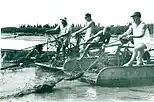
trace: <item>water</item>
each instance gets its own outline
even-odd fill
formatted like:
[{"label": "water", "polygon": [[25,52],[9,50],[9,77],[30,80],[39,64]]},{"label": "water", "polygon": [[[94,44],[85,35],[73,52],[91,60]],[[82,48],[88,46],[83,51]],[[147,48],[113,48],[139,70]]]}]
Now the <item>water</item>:
[{"label": "water", "polygon": [[[154,102],[154,86],[131,87],[107,87],[93,86],[86,83],[83,83],[77,80],[73,80],[75,81],[63,81],[59,83],[54,87],[52,92],[50,93],[36,94],[32,94],[24,96],[25,97],[12,98],[0,100],[0,102],[12,102],[39,102]],[[16,72],[8,71],[0,71],[0,95],[7,93],[9,94],[23,88],[27,85],[30,85],[25,83],[29,83],[32,84],[36,81],[33,80],[40,80],[36,78],[36,70],[34,67],[23,70],[20,70]],[[49,76],[54,79],[55,78],[54,73],[48,72],[47,71],[45,75],[42,71],[41,76],[42,74],[41,78],[44,76]]]},{"label": "water", "polygon": [[[25,97],[12,98],[0,100],[0,102],[8,101],[17,102],[15,101],[22,102],[27,102],[25,101],[34,102],[125,102],[123,101],[128,102],[153,102],[154,100],[154,86],[131,87],[107,87],[93,86],[86,83],[79,82],[78,80],[73,80],[75,81],[63,81],[57,84],[56,86],[51,93],[36,94],[32,94],[24,96]],[[33,80],[37,77],[35,68],[26,68],[26,69],[18,71],[19,72],[4,72],[6,73],[2,75],[2,71],[1,73],[1,77],[3,76],[4,81],[1,80],[0,84],[1,86],[0,90],[1,94],[5,92],[8,93],[10,93],[16,91],[20,88],[20,89],[25,87],[26,83],[29,83],[26,85],[33,84],[34,81]],[[42,72],[41,75],[47,75],[49,78],[49,76],[55,78],[53,73],[49,72]],[[42,78],[44,76],[40,77]]]}]

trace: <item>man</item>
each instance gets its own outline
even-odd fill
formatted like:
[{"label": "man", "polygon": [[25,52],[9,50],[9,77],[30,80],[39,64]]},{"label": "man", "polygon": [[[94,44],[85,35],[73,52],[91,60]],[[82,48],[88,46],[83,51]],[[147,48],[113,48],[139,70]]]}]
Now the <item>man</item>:
[{"label": "man", "polygon": [[63,18],[59,19],[61,20],[61,24],[57,26],[54,30],[47,30],[47,32],[54,31],[60,30],[58,31],[60,31],[58,37],[56,38],[58,43],[57,51],[55,52],[57,52],[56,59],[58,57],[58,53],[59,55],[61,48],[63,52],[63,56],[65,59],[65,52],[66,54],[65,50],[69,43],[70,39],[70,35],[72,32],[71,26],[69,24],[68,26],[67,19],[66,17]]},{"label": "man", "polygon": [[[132,24],[126,32],[120,36],[119,35],[119,39],[124,38],[122,37],[127,37],[129,39],[134,39],[134,47],[133,54],[129,62],[123,65],[124,66],[130,66],[134,63],[133,62],[137,56],[137,65],[141,65],[143,64],[142,59],[144,52],[144,51],[148,46],[149,41],[148,37],[148,33],[147,35],[146,30],[147,28],[145,23],[141,21],[141,13],[139,12],[134,12],[132,16],[131,16],[133,20],[133,23]],[[133,35],[129,35],[132,33],[133,33]]]},{"label": "man", "polygon": [[108,44],[110,40],[111,36],[110,32],[111,28],[109,27],[105,27],[104,29],[100,31],[96,34],[90,37],[87,41],[88,42],[92,41],[91,42],[91,44],[88,44],[85,49],[83,53],[79,59],[80,61],[82,59],[89,49],[90,48],[94,46],[95,47],[102,47],[100,46],[105,47],[101,45],[106,44]]},{"label": "man", "polygon": [[[88,42],[87,41],[90,37],[94,35],[95,22],[92,20],[91,15],[92,14],[88,13],[86,15],[85,13],[86,26],[79,30],[73,33],[72,36],[74,37],[78,34],[79,34],[84,31],[86,31],[85,38],[84,36],[83,40],[81,40],[81,44],[82,43]],[[81,50],[85,49],[84,48],[83,44],[81,47]]]}]

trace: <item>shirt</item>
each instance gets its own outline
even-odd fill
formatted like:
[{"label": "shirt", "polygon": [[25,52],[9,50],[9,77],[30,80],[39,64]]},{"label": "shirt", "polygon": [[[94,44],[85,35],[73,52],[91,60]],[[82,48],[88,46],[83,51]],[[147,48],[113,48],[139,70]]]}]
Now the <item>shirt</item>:
[{"label": "shirt", "polygon": [[72,29],[70,25],[66,25],[64,28],[63,25],[60,25],[60,35],[62,35],[70,32],[70,33],[69,35],[68,33],[68,35],[63,38],[67,38],[70,39],[70,37],[71,31],[72,33]]},{"label": "shirt", "polygon": [[86,25],[88,25],[90,23],[94,23],[94,24],[90,25],[92,26],[90,27],[86,30],[86,33],[84,39],[86,41],[92,36],[94,35],[94,30],[95,24],[94,22],[95,21],[89,21],[91,22],[87,22]]},{"label": "shirt", "polygon": [[[147,25],[143,22],[142,22],[137,26],[134,22],[131,26],[133,33],[134,36],[138,36],[142,35],[143,29],[144,31],[144,26]],[[140,38],[134,38],[134,45],[141,43],[147,44],[148,42],[149,44],[150,38],[149,33],[147,27],[144,35],[144,36]]]},{"label": "shirt", "polygon": [[102,34],[100,36],[100,40],[98,41],[105,43],[103,44],[108,44],[110,40],[111,36],[110,34],[104,34],[106,35]]}]

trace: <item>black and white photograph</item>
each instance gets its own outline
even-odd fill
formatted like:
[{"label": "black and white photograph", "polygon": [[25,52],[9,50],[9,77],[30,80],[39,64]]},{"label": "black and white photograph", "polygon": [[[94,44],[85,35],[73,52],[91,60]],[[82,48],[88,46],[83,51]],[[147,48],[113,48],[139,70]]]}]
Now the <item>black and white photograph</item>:
[{"label": "black and white photograph", "polygon": [[0,46],[1,50],[0,57],[0,102],[154,102],[154,10],[154,0],[1,0],[1,8],[0,26],[1,30],[0,39]]}]

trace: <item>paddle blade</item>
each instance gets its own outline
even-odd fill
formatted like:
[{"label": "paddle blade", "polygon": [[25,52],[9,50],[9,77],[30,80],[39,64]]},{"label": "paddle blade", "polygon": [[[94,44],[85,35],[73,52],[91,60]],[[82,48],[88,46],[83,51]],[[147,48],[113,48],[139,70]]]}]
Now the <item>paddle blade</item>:
[{"label": "paddle blade", "polygon": [[65,78],[65,80],[70,81],[78,79],[84,75],[84,72],[79,72],[81,73],[77,73],[77,74],[67,78]]}]

